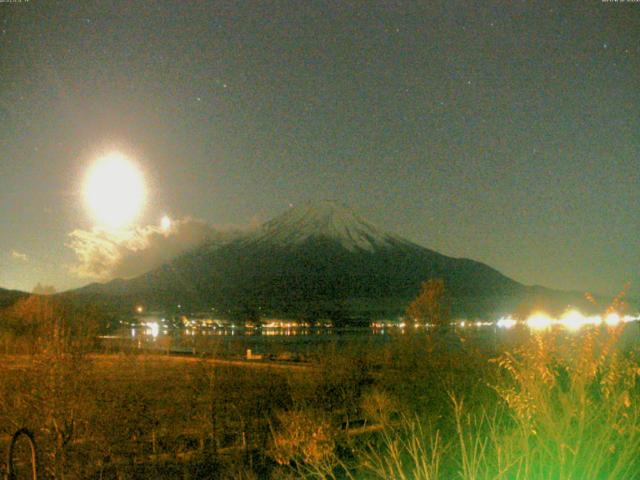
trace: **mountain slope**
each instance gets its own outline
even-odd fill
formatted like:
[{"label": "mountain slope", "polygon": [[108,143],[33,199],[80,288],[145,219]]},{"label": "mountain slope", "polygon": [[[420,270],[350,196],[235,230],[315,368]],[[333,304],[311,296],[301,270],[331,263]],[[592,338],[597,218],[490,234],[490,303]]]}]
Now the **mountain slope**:
[{"label": "mountain slope", "polygon": [[106,284],[93,284],[76,292],[101,300],[110,299],[124,305],[141,302],[158,307],[181,305],[194,309],[215,307],[220,311],[239,316],[254,314],[320,317],[377,317],[398,314],[418,292],[421,282],[429,278],[442,278],[451,297],[453,313],[459,315],[479,315],[500,310],[514,298],[521,298],[526,292],[526,288],[486,265],[472,260],[447,257],[389,233],[367,222],[342,205],[330,201],[290,209],[278,217],[264,224],[257,232],[213,248],[209,245],[194,249],[162,267],[130,280],[115,280]]}]

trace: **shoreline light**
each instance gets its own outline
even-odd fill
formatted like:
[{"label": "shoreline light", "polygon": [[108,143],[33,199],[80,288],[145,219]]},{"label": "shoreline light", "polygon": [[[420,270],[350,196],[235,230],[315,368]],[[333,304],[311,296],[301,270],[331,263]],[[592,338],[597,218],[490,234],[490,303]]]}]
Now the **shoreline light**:
[{"label": "shoreline light", "polygon": [[[510,329],[520,325],[526,326],[530,329],[540,331],[560,327],[569,332],[577,332],[586,326],[597,327],[603,325],[614,327],[624,324],[640,321],[640,315],[620,314],[616,312],[610,312],[605,315],[586,315],[575,308],[571,308],[558,317],[549,315],[543,311],[537,311],[524,320],[516,320],[510,314],[491,321],[460,319],[450,322],[451,326],[463,328],[468,327],[490,327],[505,329]],[[377,321],[370,324],[373,329],[383,329],[387,327],[404,329],[407,324],[403,321]],[[429,324],[420,324],[416,322],[413,327],[433,327]]]},{"label": "shoreline light", "polygon": [[517,324],[517,321],[512,318],[513,317],[508,316],[507,317],[503,317],[499,319],[496,323],[496,327],[502,328],[509,329],[513,327]]},{"label": "shoreline light", "polygon": [[544,330],[549,328],[552,323],[552,319],[546,314],[539,312],[530,316],[526,321],[528,327],[534,330]]},{"label": "shoreline light", "polygon": [[579,330],[580,328],[588,323],[588,319],[582,314],[576,310],[571,310],[564,313],[561,318],[559,322],[560,324],[569,330],[574,331]]},{"label": "shoreline light", "polygon": [[157,322],[151,322],[146,324],[147,328],[147,334],[153,336],[151,337],[156,338],[159,334],[159,326]]},{"label": "shoreline light", "polygon": [[615,312],[611,312],[606,315],[604,320],[605,322],[608,326],[613,327],[617,326],[620,324],[621,320],[620,315]]}]

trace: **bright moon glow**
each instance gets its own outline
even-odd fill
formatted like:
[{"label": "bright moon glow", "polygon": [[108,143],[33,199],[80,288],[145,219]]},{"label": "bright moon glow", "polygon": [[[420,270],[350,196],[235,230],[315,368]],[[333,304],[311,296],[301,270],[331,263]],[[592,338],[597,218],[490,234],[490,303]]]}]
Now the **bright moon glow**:
[{"label": "bright moon glow", "polygon": [[161,229],[166,232],[170,230],[172,225],[172,222],[170,218],[166,215],[164,215],[161,220]]},{"label": "bright moon glow", "polygon": [[107,155],[98,160],[91,168],[85,182],[84,193],[87,203],[96,220],[100,225],[112,228],[117,228],[125,226],[134,220],[142,208],[145,200],[145,187],[142,175],[135,165],[125,156],[117,151]]}]

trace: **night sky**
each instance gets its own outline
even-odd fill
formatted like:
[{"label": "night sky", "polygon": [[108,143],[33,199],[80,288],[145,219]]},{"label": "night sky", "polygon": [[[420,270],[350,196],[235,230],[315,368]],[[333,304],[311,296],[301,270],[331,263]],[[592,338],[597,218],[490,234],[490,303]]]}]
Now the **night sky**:
[{"label": "night sky", "polygon": [[61,290],[94,281],[79,265],[77,237],[98,235],[81,193],[86,170],[100,154],[113,149],[124,152],[138,164],[147,181],[148,201],[137,221],[143,236],[166,214],[186,225],[199,220],[217,228],[243,228],[279,214],[293,204],[330,198],[347,204],[375,224],[445,254],[477,259],[524,283],[565,289],[616,292],[628,281],[636,294],[640,280],[640,3],[531,1],[519,2],[252,2],[46,2],[0,3],[0,286],[31,291],[38,281]]}]

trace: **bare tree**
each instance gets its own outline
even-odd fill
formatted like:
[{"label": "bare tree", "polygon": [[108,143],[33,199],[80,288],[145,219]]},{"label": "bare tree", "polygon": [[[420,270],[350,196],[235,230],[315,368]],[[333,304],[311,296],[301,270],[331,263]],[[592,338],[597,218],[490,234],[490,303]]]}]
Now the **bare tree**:
[{"label": "bare tree", "polygon": [[406,316],[416,322],[422,322],[438,326],[446,326],[449,320],[449,314],[445,297],[446,293],[443,279],[430,279],[422,283],[419,295],[411,302],[406,311]]}]

